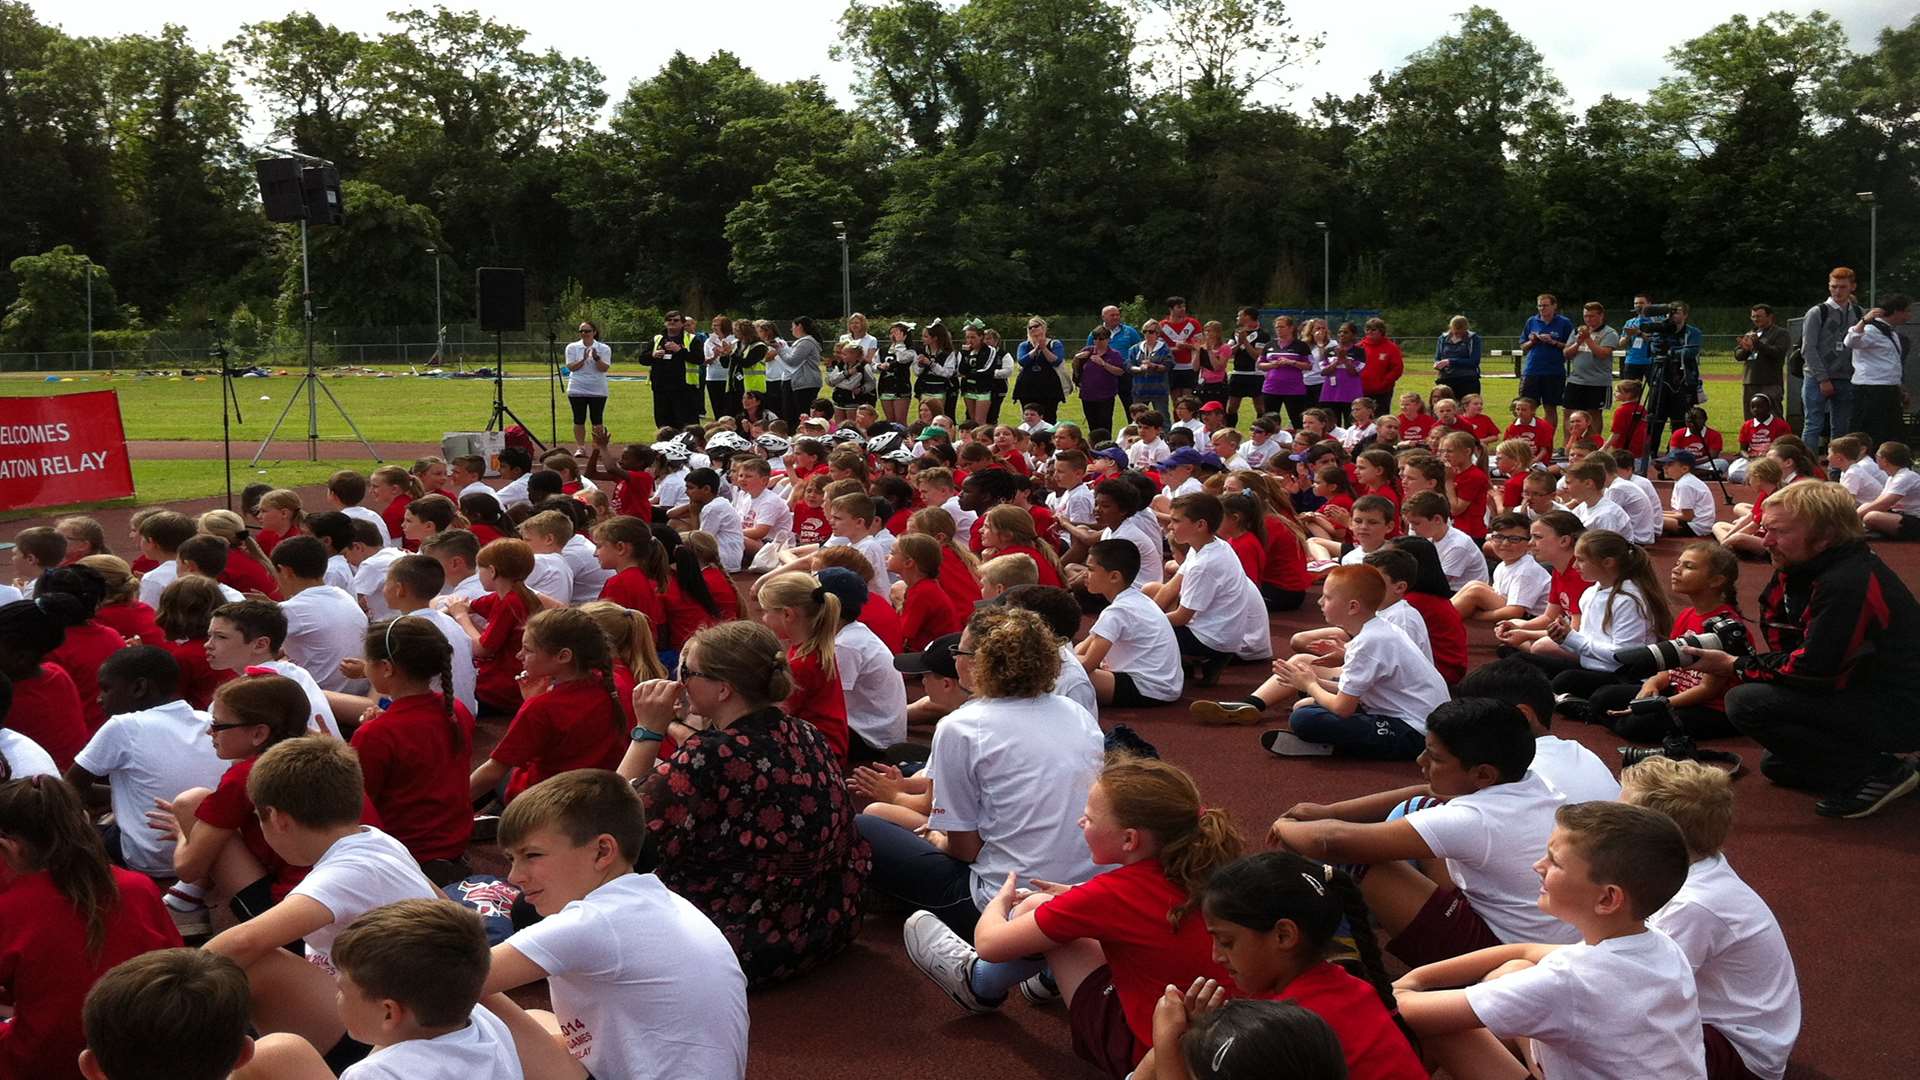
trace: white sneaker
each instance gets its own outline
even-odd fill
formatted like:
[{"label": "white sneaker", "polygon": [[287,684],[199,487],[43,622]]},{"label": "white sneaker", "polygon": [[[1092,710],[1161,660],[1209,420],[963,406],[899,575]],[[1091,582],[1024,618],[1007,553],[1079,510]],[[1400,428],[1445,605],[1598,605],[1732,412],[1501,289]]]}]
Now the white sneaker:
[{"label": "white sneaker", "polygon": [[1047,979],[1045,971],[1026,978],[1019,985],[1020,991],[1025,1000],[1034,1005],[1044,1005],[1060,1000],[1062,996],[1061,991]]},{"label": "white sneaker", "polygon": [[998,1005],[982,1001],[970,986],[969,973],[977,955],[973,947],[947,926],[932,912],[921,910],[910,915],[904,924],[903,935],[907,953],[912,962],[964,1009],[972,1013],[994,1012]]},{"label": "white sneaker", "polygon": [[1275,729],[1263,733],[1261,737],[1261,745],[1274,755],[1294,757],[1331,756],[1334,751],[1332,746],[1307,740],[1296,735],[1289,730]]},{"label": "white sneaker", "polygon": [[200,899],[186,895],[170,888],[163,898],[165,907],[182,938],[206,937],[212,933],[210,911]]}]

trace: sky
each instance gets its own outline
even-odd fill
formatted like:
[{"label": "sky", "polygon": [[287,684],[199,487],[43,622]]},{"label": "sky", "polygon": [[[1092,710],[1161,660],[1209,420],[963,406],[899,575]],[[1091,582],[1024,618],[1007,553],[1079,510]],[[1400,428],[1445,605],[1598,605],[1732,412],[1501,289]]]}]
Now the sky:
[{"label": "sky", "polygon": [[[830,91],[849,104],[853,66],[830,59],[844,0],[708,0],[673,7],[671,30],[658,18],[664,4],[600,0],[553,0],[538,4],[450,0],[448,7],[474,10],[529,31],[528,47],[580,54],[605,74],[610,107],[622,98],[629,82],[654,75],[676,49],[701,59],[723,46],[751,59],[761,75],[775,81],[817,76]],[[1606,94],[1639,98],[1670,71],[1659,40],[1677,44],[1742,11],[1761,10],[1729,0],[1610,0],[1603,21],[1569,19],[1569,6],[1488,1],[1520,33],[1534,42],[1580,111]],[[1296,3],[1291,10],[1300,32],[1324,34],[1326,44],[1313,63],[1289,73],[1297,89],[1267,96],[1301,108],[1325,92],[1347,97],[1364,89],[1371,74],[1399,66],[1407,55],[1454,28],[1466,2],[1434,3],[1429,0],[1344,0],[1340,3]],[[56,7],[43,0],[32,0],[38,17],[76,36],[157,33],[165,22],[182,23],[197,46],[211,49],[231,39],[244,22],[271,20],[291,11],[316,10],[335,26],[372,36],[392,29],[385,13],[407,5],[403,0],[335,0],[323,5],[255,0],[187,0],[178,6],[141,0],[92,0]],[[1913,14],[1912,0],[1829,0],[1823,3],[1768,3],[1764,10],[1827,11],[1847,27],[1856,51],[1870,51],[1881,27],[1904,24]],[[250,139],[264,138],[268,125],[258,115]]]}]

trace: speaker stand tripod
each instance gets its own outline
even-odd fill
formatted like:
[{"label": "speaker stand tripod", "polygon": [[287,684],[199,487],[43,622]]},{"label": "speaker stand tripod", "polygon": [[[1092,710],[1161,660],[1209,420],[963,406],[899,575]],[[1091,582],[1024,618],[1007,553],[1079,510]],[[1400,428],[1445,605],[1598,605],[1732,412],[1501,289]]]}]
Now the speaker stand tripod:
[{"label": "speaker stand tripod", "polygon": [[528,424],[514,413],[504,400],[504,365],[502,332],[496,330],[496,363],[494,371],[494,397],[490,418],[484,430],[505,432],[509,420],[521,427],[544,456],[548,447],[539,440]]},{"label": "speaker stand tripod", "polygon": [[300,223],[305,337],[306,370],[300,382],[289,397],[281,414],[251,460],[250,466],[257,465],[277,435],[278,431],[302,393],[306,393],[308,408],[308,461],[318,461],[317,401],[316,390],[325,394],[375,462],[383,460],[373,446],[359,430],[336,396],[317,376],[314,346],[314,312],[307,247],[308,223],[303,219]]}]

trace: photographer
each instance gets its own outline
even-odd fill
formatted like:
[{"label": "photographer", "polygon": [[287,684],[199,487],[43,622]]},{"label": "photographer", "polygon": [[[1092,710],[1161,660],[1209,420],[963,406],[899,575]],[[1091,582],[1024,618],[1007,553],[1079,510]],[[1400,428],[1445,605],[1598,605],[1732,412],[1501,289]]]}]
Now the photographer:
[{"label": "photographer", "polygon": [[1686,665],[1707,675],[1731,675],[1736,682],[1725,698],[1729,721],[1766,748],[1761,771],[1777,784],[1823,793],[1815,811],[1828,817],[1863,817],[1916,788],[1920,775],[1892,752],[1920,749],[1920,715],[1912,705],[1920,696],[1920,608],[1907,586],[1867,547],[1853,497],[1840,484],[1814,481],[1788,485],[1767,498],[1765,547],[1777,570],[1760,597],[1761,652],[1741,657],[1714,650],[1685,649]]},{"label": "photographer", "polygon": [[1685,425],[1688,410],[1704,399],[1698,361],[1703,344],[1703,331],[1688,322],[1690,307],[1686,302],[1675,300],[1662,307],[1644,308],[1637,329],[1647,343],[1650,359],[1645,396],[1650,434],[1647,444],[1650,452],[1657,453],[1663,428],[1679,429]]}]

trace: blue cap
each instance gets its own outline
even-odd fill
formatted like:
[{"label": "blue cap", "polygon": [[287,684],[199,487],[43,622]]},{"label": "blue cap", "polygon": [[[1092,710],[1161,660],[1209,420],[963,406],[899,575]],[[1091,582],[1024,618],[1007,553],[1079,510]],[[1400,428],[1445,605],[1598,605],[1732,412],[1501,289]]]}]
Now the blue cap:
[{"label": "blue cap", "polygon": [[1094,456],[1103,457],[1111,461],[1122,470],[1128,469],[1130,464],[1126,451],[1116,446],[1095,451]]},{"label": "blue cap", "polygon": [[838,597],[843,611],[861,612],[866,604],[869,594],[868,583],[855,573],[843,567],[825,567],[817,575],[823,589]]},{"label": "blue cap", "polygon": [[1161,464],[1163,469],[1169,469],[1184,466],[1197,466],[1203,463],[1205,459],[1199,451],[1189,447],[1183,447],[1170,454]]},{"label": "blue cap", "polygon": [[1698,458],[1690,450],[1675,450],[1662,459],[1662,464],[1676,463],[1691,467],[1695,466],[1698,462]]}]

